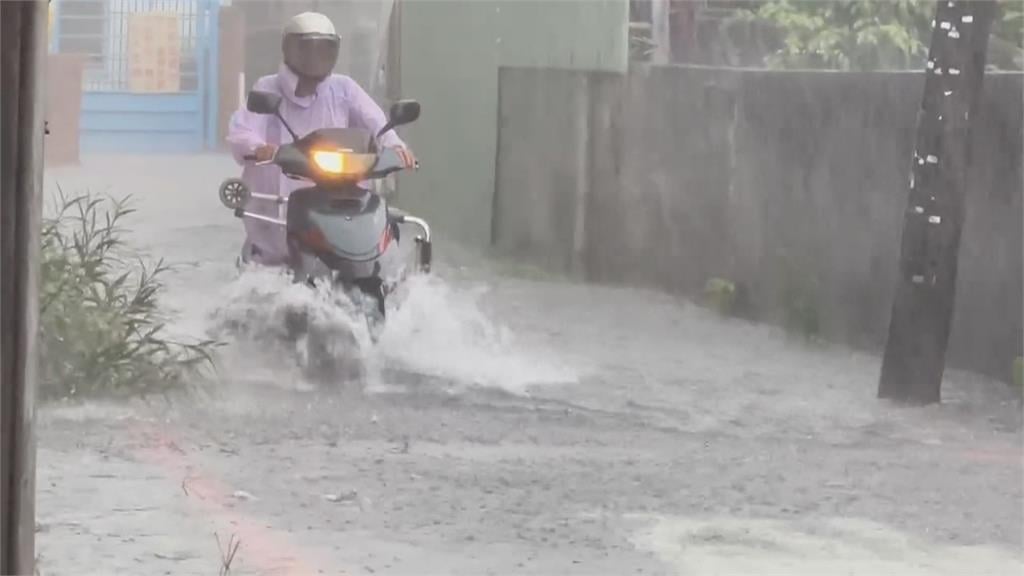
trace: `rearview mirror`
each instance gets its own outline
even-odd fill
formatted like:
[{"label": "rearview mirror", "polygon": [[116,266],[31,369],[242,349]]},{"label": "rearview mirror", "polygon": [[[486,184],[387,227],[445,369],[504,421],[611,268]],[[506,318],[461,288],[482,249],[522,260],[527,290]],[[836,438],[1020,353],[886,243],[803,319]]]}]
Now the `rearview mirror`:
[{"label": "rearview mirror", "polygon": [[414,122],[419,118],[421,110],[420,103],[414,100],[401,100],[394,103],[390,109],[390,114],[389,123],[392,127],[396,127]]},{"label": "rearview mirror", "polygon": [[419,118],[421,108],[419,102],[412,100],[401,100],[394,103],[390,108],[389,118],[386,124],[377,134],[377,139],[396,127],[411,123],[415,121]]},{"label": "rearview mirror", "polygon": [[265,115],[275,114],[278,110],[281,103],[282,97],[276,93],[253,90],[248,95],[246,104],[248,111],[258,114]]}]

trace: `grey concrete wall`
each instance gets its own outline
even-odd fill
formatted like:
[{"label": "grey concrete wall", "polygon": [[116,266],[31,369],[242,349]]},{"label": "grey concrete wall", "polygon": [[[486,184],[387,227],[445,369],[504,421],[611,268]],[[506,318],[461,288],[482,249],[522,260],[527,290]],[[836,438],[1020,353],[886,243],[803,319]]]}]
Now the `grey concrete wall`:
[{"label": "grey concrete wall", "polygon": [[[725,277],[747,286],[758,319],[783,323],[799,300],[815,312],[825,337],[875,350],[884,344],[893,293],[916,115],[924,78],[919,74],[862,74],[738,71],[687,68],[651,68],[620,75],[504,68],[501,79],[494,243],[498,249],[562,272],[576,266],[591,280],[655,286],[696,295],[710,277]],[[1022,346],[1022,75],[993,75],[986,78],[986,95],[975,136],[975,154],[962,246],[951,353],[951,363],[1004,377]],[[572,128],[581,105],[586,106],[587,130]]]},{"label": "grey concrete wall", "polygon": [[424,112],[420,120],[403,131],[423,165],[417,174],[400,176],[399,201],[403,207],[431,218],[437,234],[475,246],[487,247],[491,236],[491,213],[494,185],[498,99],[498,70],[500,66],[549,66],[573,69],[625,70],[627,63],[628,0],[402,0],[396,4],[400,19],[400,92],[403,97],[421,100]]}]

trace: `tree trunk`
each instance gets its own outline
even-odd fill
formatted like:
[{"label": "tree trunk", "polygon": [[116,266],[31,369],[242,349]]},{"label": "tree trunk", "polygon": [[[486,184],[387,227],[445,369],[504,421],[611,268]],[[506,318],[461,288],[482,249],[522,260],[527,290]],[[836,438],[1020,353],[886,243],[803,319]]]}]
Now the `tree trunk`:
[{"label": "tree trunk", "polygon": [[0,84],[2,91],[0,98],[0,270],[0,472],[0,574],[32,574],[34,565],[35,441],[33,436],[37,330],[39,255],[42,183],[45,93],[43,89],[47,47],[47,3],[43,0],[0,1]]},{"label": "tree trunk", "polygon": [[958,253],[964,214],[972,144],[971,129],[981,98],[988,38],[996,7],[993,0],[942,1],[937,6],[921,108],[918,114],[916,144],[911,170],[909,201],[904,221],[898,279],[878,391],[878,397],[918,404],[938,403],[954,307]]}]

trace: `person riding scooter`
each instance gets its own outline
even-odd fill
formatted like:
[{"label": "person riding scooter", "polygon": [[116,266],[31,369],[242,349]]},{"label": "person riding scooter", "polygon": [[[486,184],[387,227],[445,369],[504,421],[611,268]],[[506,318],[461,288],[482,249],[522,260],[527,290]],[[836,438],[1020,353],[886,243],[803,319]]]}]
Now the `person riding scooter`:
[{"label": "person riding scooter", "polygon": [[[387,116],[371,97],[350,77],[332,73],[339,53],[340,39],[331,20],[321,13],[307,12],[292,17],[285,25],[282,44],[283,62],[277,73],[259,78],[252,89],[280,94],[283,98],[279,113],[300,137],[315,130],[325,128],[362,128],[376,133],[387,124]],[[283,176],[281,169],[273,164],[264,164],[272,159],[281,144],[292,142],[292,137],[275,116],[253,114],[244,107],[232,114],[227,138],[236,161],[243,166],[242,179],[250,189],[261,194],[286,198],[304,183]],[[287,265],[289,252],[283,227],[248,217],[245,221],[246,238],[242,251],[242,261],[272,266]],[[388,131],[378,139],[382,146],[395,149],[407,168],[415,168],[416,160],[405,144],[394,131]],[[275,218],[281,217],[282,204],[266,199],[250,198],[245,210]]]}]

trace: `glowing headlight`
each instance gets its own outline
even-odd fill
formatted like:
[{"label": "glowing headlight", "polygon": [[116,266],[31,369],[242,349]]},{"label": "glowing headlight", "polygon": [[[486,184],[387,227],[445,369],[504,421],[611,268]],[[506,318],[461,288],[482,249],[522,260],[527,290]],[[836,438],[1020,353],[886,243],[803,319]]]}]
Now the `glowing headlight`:
[{"label": "glowing headlight", "polygon": [[312,156],[315,163],[319,169],[332,174],[345,174],[345,154],[340,151],[318,150],[313,152]]},{"label": "glowing headlight", "polygon": [[357,154],[347,149],[335,149],[331,150],[313,150],[312,155],[313,161],[321,172],[346,177],[362,177],[372,170],[376,162],[376,156],[372,154]]}]

